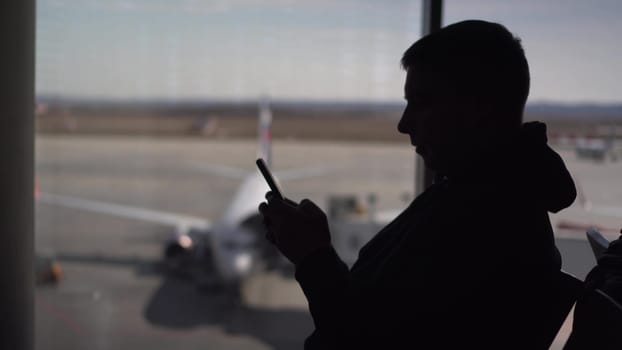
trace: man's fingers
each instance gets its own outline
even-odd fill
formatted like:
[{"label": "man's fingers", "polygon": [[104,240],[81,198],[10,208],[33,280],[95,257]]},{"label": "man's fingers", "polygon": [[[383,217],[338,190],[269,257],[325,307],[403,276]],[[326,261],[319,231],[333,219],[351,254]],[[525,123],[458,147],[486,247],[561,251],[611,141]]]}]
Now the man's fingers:
[{"label": "man's fingers", "polygon": [[268,191],[265,195],[266,200],[271,204],[273,202],[282,202],[294,207],[298,207],[298,203],[295,202],[287,198],[283,198],[281,201],[280,198],[277,198],[272,191]]},{"label": "man's fingers", "polygon": [[263,202],[259,204],[258,209],[261,214],[265,217],[273,217],[274,215],[278,215],[283,212],[282,206],[283,207],[285,206],[279,202],[281,201],[275,200],[275,201]]},{"label": "man's fingers", "polygon": [[301,202],[299,207],[301,211],[302,211],[311,215],[313,215],[324,214],[322,210],[315,203],[308,199],[303,199]]},{"label": "man's fingers", "polygon": [[294,207],[298,207],[299,205],[299,204],[287,198],[284,198],[285,203],[289,205]]},{"label": "man's fingers", "polygon": [[274,243],[274,237],[272,233],[270,232],[271,230],[272,223],[268,214],[267,215],[268,210],[268,206],[265,202],[261,202],[259,206],[259,211],[262,215],[263,219],[263,223],[266,229],[266,238],[273,243]]},{"label": "man's fingers", "polygon": [[273,200],[269,201],[268,204],[270,212],[277,215],[288,215],[293,213],[298,210],[298,204],[292,201],[287,199],[281,200],[275,197]]},{"label": "man's fingers", "polygon": [[306,198],[301,201],[300,206],[302,208],[306,208],[314,206],[314,203],[310,200]]},{"label": "man's fingers", "polygon": [[275,244],[276,244],[276,239],[275,235],[272,231],[271,225],[271,221],[268,214],[269,208],[268,204],[265,202],[261,202],[258,208],[258,209],[261,214],[262,214],[263,218],[263,223],[266,229],[265,237],[270,243]]},{"label": "man's fingers", "polygon": [[259,211],[262,215],[266,215],[267,214],[268,206],[266,202],[261,202],[258,208]]}]

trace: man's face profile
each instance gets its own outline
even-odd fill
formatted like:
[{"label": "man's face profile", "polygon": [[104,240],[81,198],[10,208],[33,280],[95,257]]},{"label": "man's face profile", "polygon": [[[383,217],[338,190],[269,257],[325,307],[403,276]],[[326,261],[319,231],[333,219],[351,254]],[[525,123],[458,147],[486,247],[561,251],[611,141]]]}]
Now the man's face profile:
[{"label": "man's face profile", "polygon": [[463,138],[460,132],[461,127],[460,118],[464,112],[464,106],[453,90],[452,85],[443,74],[422,68],[412,67],[408,69],[404,91],[407,104],[402,117],[398,125],[399,132],[410,135],[411,145],[416,146],[416,152],[422,156],[427,166],[437,171],[445,172],[450,168],[458,146],[459,140]]}]

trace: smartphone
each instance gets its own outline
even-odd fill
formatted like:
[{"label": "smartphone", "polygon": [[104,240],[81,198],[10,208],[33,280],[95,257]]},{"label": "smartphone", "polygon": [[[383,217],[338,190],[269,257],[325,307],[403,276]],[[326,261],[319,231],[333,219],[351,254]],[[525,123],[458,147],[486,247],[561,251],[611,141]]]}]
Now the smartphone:
[{"label": "smartphone", "polygon": [[264,160],[262,158],[258,158],[256,161],[257,166],[265,179],[271,190],[274,195],[279,199],[284,200],[284,197],[280,188],[274,177],[272,175]]}]

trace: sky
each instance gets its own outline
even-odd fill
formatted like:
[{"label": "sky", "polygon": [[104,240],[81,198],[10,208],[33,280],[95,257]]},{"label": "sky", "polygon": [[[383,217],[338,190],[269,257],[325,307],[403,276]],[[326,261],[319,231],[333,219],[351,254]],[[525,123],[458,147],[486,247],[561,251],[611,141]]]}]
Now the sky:
[{"label": "sky", "polygon": [[[72,98],[198,100],[251,100],[267,95],[274,99],[393,102],[402,100],[405,73],[398,64],[402,53],[421,36],[421,0],[136,0],[37,0],[36,91],[39,96],[60,96]],[[445,0],[443,25],[475,18],[502,23],[522,40],[531,69],[531,102],[591,103],[622,103],[622,49],[618,37],[622,32],[622,0],[583,1],[573,0]]]}]

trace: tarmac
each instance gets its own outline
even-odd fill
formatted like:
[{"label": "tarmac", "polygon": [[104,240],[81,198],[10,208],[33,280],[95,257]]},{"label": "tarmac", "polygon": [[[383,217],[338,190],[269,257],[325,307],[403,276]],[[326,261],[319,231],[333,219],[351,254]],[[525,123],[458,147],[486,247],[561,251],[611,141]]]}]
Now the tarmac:
[{"label": "tarmac", "polygon": [[[221,291],[204,290],[190,278],[165,273],[161,262],[163,243],[171,233],[171,227],[36,203],[36,253],[60,260],[64,276],[58,284],[38,286],[36,290],[36,350],[69,349],[300,349],[306,336],[314,329],[304,297],[296,283],[290,277],[274,273],[254,276],[244,285],[241,301]],[[255,172],[256,144],[254,140],[104,136],[38,136],[36,140],[36,176],[40,191],[210,218],[215,221],[221,216],[240,182],[239,178],[214,175],[205,171],[205,165],[215,165]],[[326,168],[323,174],[281,183],[285,194],[292,199],[310,198],[324,208],[330,196],[353,194],[364,200],[372,193],[376,193],[378,210],[404,208],[413,195],[415,162],[413,149],[405,138],[404,144],[319,142],[288,140],[276,140],[273,146],[274,170]],[[617,185],[622,174],[622,162],[600,163],[577,159],[572,150],[562,150],[562,155],[575,179],[593,203],[622,206],[622,186]],[[558,245],[563,255],[565,270],[583,278],[595,262],[582,230],[556,230]],[[580,205],[550,216],[554,226],[562,220],[585,225],[597,225],[620,229],[622,218],[600,217],[587,212]],[[560,349],[571,325],[567,323],[552,349]],[[603,232],[610,239],[617,238],[617,233]]]}]

